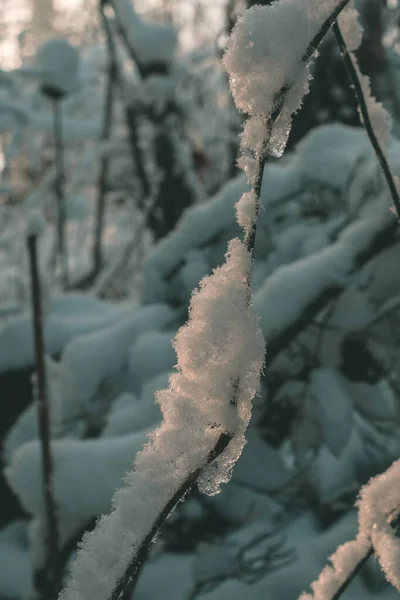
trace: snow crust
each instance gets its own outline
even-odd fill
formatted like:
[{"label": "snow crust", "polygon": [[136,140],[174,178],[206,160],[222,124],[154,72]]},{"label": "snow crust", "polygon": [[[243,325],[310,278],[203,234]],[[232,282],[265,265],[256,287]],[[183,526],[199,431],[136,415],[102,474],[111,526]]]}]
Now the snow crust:
[{"label": "snow crust", "polygon": [[369,538],[374,550],[375,555],[387,580],[400,592],[400,541],[391,525],[400,514],[400,488],[399,484],[400,472],[400,460],[397,460],[382,474],[372,479],[367,485],[362,488],[358,502],[359,514],[359,538]]}]

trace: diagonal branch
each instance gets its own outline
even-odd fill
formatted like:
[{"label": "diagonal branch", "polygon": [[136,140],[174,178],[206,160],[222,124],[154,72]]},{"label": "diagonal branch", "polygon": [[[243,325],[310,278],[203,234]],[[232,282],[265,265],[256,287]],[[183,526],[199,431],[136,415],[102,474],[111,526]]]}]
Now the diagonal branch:
[{"label": "diagonal branch", "polygon": [[[288,95],[291,90],[293,84],[291,82],[284,84],[280,90],[275,94],[274,103],[274,109],[268,120],[267,127],[267,136],[264,142],[263,147],[258,157],[257,174],[253,187],[256,199],[256,214],[255,225],[250,233],[245,239],[245,243],[247,248],[254,258],[254,252],[256,233],[256,227],[260,205],[260,201],[263,173],[264,167],[268,159],[270,140],[274,124],[280,116],[285,104]],[[319,30],[309,43],[301,61],[305,64],[309,61],[317,49],[322,40],[335,22],[340,13],[346,6],[350,0],[341,0],[332,12],[324,22]]]},{"label": "diagonal branch", "polygon": [[342,54],[343,59],[351,80],[354,89],[354,93],[361,113],[364,126],[369,138],[374,151],[378,160],[379,165],[386,180],[398,217],[400,219],[400,197],[391,171],[384,153],[376,137],[371,121],[367,105],[363,92],[360,80],[351,55],[348,49],[337,22],[333,23],[333,31]]},{"label": "diagonal branch", "polygon": [[117,583],[110,600],[120,600],[122,597],[127,598],[131,596],[134,586],[137,581],[137,576],[149,553],[150,546],[162,524],[180,501],[184,498],[191,488],[196,482],[204,467],[210,464],[223,453],[232,439],[231,435],[224,433],[220,435],[216,444],[209,454],[206,461],[206,465],[200,467],[188,475],[188,477],[176,491],[157,517],[152,527],[140,545],[132,561],[123,576]]},{"label": "diagonal branch", "polygon": [[[361,558],[348,575],[344,582],[341,584],[329,600],[339,600],[344,593],[348,588],[358,574],[373,555],[374,551],[372,545],[370,545]],[[397,517],[391,524],[392,528],[396,531],[400,525],[400,517]]]},{"label": "diagonal branch", "polygon": [[27,239],[27,245],[29,258],[31,281],[35,356],[37,381],[36,386],[36,391],[38,410],[38,426],[40,437],[44,501],[46,511],[45,515],[46,523],[46,572],[41,591],[48,600],[56,598],[61,586],[61,567],[59,554],[60,544],[58,527],[57,510],[54,496],[52,479],[53,475],[53,462],[50,441],[51,437],[48,394],[45,357],[45,348],[43,330],[43,319],[42,298],[37,253],[37,235],[29,233]]},{"label": "diagonal branch", "polygon": [[[270,363],[299,335],[304,328],[308,326],[314,317],[342,292],[346,286],[348,279],[342,282],[337,281],[321,287],[318,293],[310,296],[309,300],[305,304],[299,308],[298,315],[289,323],[268,336],[268,356]],[[366,238],[363,244],[353,256],[353,262],[350,274],[355,273],[382,252],[397,242],[398,225],[396,221],[386,224],[376,232],[372,238]],[[332,245],[332,248],[341,243],[340,237],[339,241]]]},{"label": "diagonal branch", "polygon": [[[160,513],[148,534],[143,540],[138,551],[134,555],[122,578],[118,582],[113,592],[111,600],[120,600],[130,594],[136,582],[139,569],[147,557],[151,542],[162,524],[173,508],[186,494],[198,478],[204,467],[202,466],[192,472]],[[278,119],[283,108],[288,94],[292,86],[286,83],[277,94],[276,109],[269,119],[268,130],[258,162],[258,171],[254,188],[256,199],[256,213],[255,224],[250,235],[245,237],[245,245],[253,258],[256,233],[256,226],[260,203],[260,197],[264,167],[268,154],[270,139],[274,122]],[[311,41],[303,58],[304,63],[308,61],[340,12],[350,0],[342,0],[335,10],[323,24],[319,32]],[[229,433],[222,433],[214,448],[210,453],[206,464],[212,463],[225,449],[232,439]],[[236,405],[235,397],[239,382],[235,382],[233,388],[233,396],[231,404]],[[249,289],[249,304],[251,301],[250,288],[251,280],[249,275],[248,283]]]},{"label": "diagonal branch", "polygon": [[[112,589],[110,600],[120,600],[130,594],[136,582],[140,568],[148,555],[150,545],[162,524],[179,501],[183,499],[192,486],[198,479],[206,466],[211,464],[216,459],[227,449],[234,436],[230,431],[223,431],[219,436],[214,446],[209,452],[205,461],[200,461],[200,465],[190,473],[186,477],[162,508],[141,540],[137,549],[133,546],[131,555],[122,575],[116,583],[112,582],[108,587]],[[258,172],[254,189],[256,200],[256,216],[254,220],[255,224],[251,233],[245,240],[245,246],[253,259],[256,230],[256,224],[259,208],[259,201],[262,182],[264,164],[268,154],[271,134],[274,123],[279,116],[284,107],[287,96],[291,90],[293,83],[289,82],[283,86],[276,95],[275,109],[268,119],[269,127],[258,164]],[[347,4],[348,0],[341,0],[323,24],[318,33],[311,41],[306,50],[303,60],[307,62],[314,52],[319,43],[343,7]],[[240,381],[232,381],[232,393],[230,401],[231,406],[237,406],[237,396],[240,391]],[[247,303],[251,305],[250,273],[248,273],[247,286],[248,290]]]},{"label": "diagonal branch", "polygon": [[[94,228],[93,261],[93,276],[95,277],[100,271],[103,265],[103,256],[102,241],[104,225],[106,204],[106,197],[110,164],[110,156],[108,148],[102,156],[99,167],[96,209]],[[111,139],[113,111],[115,96],[115,90],[118,77],[118,65],[114,40],[104,13],[104,8],[101,1],[100,6],[100,14],[106,35],[108,54],[108,60],[106,90],[106,94],[103,119],[103,127],[101,135],[101,139],[104,144]]]}]

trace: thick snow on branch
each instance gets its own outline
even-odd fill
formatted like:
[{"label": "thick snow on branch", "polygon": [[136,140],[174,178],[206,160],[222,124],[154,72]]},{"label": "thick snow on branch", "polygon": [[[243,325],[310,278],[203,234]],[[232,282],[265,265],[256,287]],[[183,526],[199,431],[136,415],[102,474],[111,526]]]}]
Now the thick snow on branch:
[{"label": "thick snow on branch", "polygon": [[[249,116],[242,138],[242,150],[251,147],[257,156],[265,152],[279,155],[283,152],[290,132],[292,115],[300,108],[304,96],[309,90],[311,48],[319,32],[324,30],[325,25],[343,3],[339,0],[305,0],[301,2],[294,0],[280,0],[267,6],[254,6],[244,12],[237,22],[229,39],[223,61],[225,68],[229,75],[231,91],[237,107]],[[244,155],[239,162],[252,184],[254,166],[251,158]],[[271,131],[266,134],[267,123],[260,125],[260,118],[269,119],[275,113]],[[265,143],[268,147],[261,151]],[[291,40],[285,44],[283,40]]]},{"label": "thick snow on branch", "polygon": [[361,45],[363,34],[363,28],[359,19],[359,14],[357,10],[354,6],[354,1],[351,0],[347,6],[343,9],[338,18],[337,21],[344,39],[345,39],[348,50],[352,52],[358,49]]},{"label": "thick snow on branch", "polygon": [[400,460],[398,460],[384,473],[371,479],[361,490],[358,502],[359,513],[358,517],[359,527],[359,532],[356,539],[339,546],[335,552],[329,557],[330,566],[324,567],[318,579],[311,584],[312,594],[303,593],[298,600],[330,600],[347,580],[351,577],[360,562],[369,555],[371,547],[388,581],[400,591],[400,541],[396,536],[391,525],[400,513]]},{"label": "thick snow on branch", "polygon": [[390,524],[400,515],[400,460],[398,460],[384,473],[374,478],[362,489],[358,503],[359,509],[359,524],[360,536],[368,537],[371,541],[374,553],[388,581],[400,592],[400,542]]},{"label": "thick snow on branch", "polygon": [[[254,6],[244,12],[237,22],[229,39],[223,61],[224,66],[229,75],[230,88],[237,107],[248,115],[241,138],[242,155],[238,161],[238,166],[244,170],[249,182],[254,188],[254,195],[245,193],[236,207],[238,220],[244,229],[249,241],[258,210],[259,190],[264,159],[268,155],[281,156],[286,146],[292,124],[292,116],[301,106],[303,97],[309,91],[310,69],[310,59],[319,33],[324,31],[326,24],[343,4],[343,0],[305,0],[301,3],[296,0],[280,0],[266,6]],[[290,39],[290,44],[281,41]]]},{"label": "thick snow on branch", "polygon": [[[251,116],[270,115],[277,106],[277,93],[288,84],[293,89],[287,101],[291,106],[292,111],[297,109],[308,86],[309,72],[302,59],[306,54],[309,45],[328,17],[340,5],[340,0],[304,0],[300,3],[296,0],[280,0],[264,7],[257,5],[244,12],[238,21],[227,44],[227,50],[224,57],[224,65],[229,74],[231,90],[238,108]],[[282,42],[290,39],[290,43]]]},{"label": "thick snow on branch", "polygon": [[[237,238],[230,242],[225,264],[214,271],[212,275],[202,280],[199,290],[192,296],[189,321],[177,333],[174,344],[178,359],[177,373],[170,375],[169,388],[158,393],[157,398],[164,417],[162,425],[150,435],[150,441],[136,457],[133,471],[125,477],[125,484],[114,496],[112,513],[101,518],[95,530],[85,536],[82,546],[73,565],[71,582],[62,594],[63,600],[107,600],[122,577],[135,554],[165,506],[191,474],[199,468],[203,468],[199,483],[202,490],[211,494],[217,493],[221,483],[229,480],[233,466],[240,455],[245,443],[244,433],[251,415],[251,401],[258,390],[260,373],[264,359],[264,341],[256,319],[249,304],[248,278],[251,266],[251,255]],[[211,465],[207,465],[207,458],[222,432],[229,432],[233,437],[227,448]]]}]

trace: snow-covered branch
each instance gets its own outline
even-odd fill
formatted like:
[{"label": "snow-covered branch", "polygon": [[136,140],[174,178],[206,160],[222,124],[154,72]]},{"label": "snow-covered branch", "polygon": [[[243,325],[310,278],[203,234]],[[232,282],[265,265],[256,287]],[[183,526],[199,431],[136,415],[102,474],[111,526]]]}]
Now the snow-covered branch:
[{"label": "snow-covered branch", "polygon": [[[253,192],[244,194],[237,207],[238,221],[244,228],[246,233],[245,244],[253,253],[256,230],[250,223],[256,223],[258,213],[264,165],[268,156],[280,156],[285,149],[291,128],[293,115],[301,106],[304,95],[309,92],[310,61],[323,38],[349,0],[326,0],[322,3],[315,0],[308,0],[300,5],[292,0],[281,0],[267,6],[254,6],[243,13],[236,24],[229,39],[223,61],[229,76],[231,90],[237,108],[248,115],[242,135],[241,146],[243,153],[237,164],[245,171]],[[291,45],[282,44],[282,39],[291,39]]]},{"label": "snow-covered branch", "polygon": [[312,594],[303,593],[298,600],[338,600],[361,568],[372,554],[376,556],[381,568],[389,582],[400,591],[400,542],[395,533],[395,529],[399,525],[400,503],[400,459],[392,464],[386,472],[372,479],[361,490],[358,501],[359,516],[358,514],[359,530],[356,539],[339,546],[335,552],[329,557],[330,566],[326,566],[322,571],[318,579],[311,584]]},{"label": "snow-covered branch", "polygon": [[63,593],[61,598],[116,598],[137,570],[160,524],[197,479],[201,488],[209,493],[216,493],[221,483],[227,481],[245,442],[244,435],[251,413],[251,400],[257,392],[260,372],[264,359],[264,342],[256,320],[248,303],[248,276],[251,265],[250,255],[238,239],[230,243],[226,263],[202,282],[200,290],[192,298],[189,322],[178,331],[174,344],[178,358],[178,373],[170,376],[170,387],[157,395],[164,417],[163,425],[152,434],[149,442],[135,458],[135,470],[126,476],[124,487],[114,496],[112,514],[101,518],[95,530],[87,535],[72,569],[72,581]]},{"label": "snow-covered branch", "polygon": [[[265,349],[262,334],[252,310],[250,286],[255,234],[264,163],[269,154],[279,154],[284,150],[293,113],[300,107],[303,96],[308,90],[309,62],[319,43],[348,0],[308,0],[300,5],[292,0],[281,0],[268,7],[253,7],[244,14],[234,29],[224,60],[237,106],[250,115],[242,137],[242,147],[245,152],[242,164],[254,189],[239,202],[237,209],[239,220],[245,231],[245,242],[235,239],[229,243],[225,263],[202,281],[191,299],[188,322],[177,333],[174,344],[178,359],[177,373],[171,375],[168,388],[156,394],[164,419],[160,427],[151,434],[149,442],[136,457],[133,470],[126,475],[124,485],[114,496],[112,513],[100,519],[95,529],[86,535],[72,567],[72,578],[61,596],[62,600],[118,600],[134,582],[139,568],[146,557],[151,543],[163,521],[196,481],[202,491],[212,494],[219,492],[221,483],[229,481],[233,467],[245,444],[245,431],[251,417],[251,402],[258,390]],[[365,251],[365,239],[376,231],[369,221],[346,238],[334,255],[335,259],[345,260],[345,273],[334,271],[335,279],[343,282],[355,257]],[[294,45],[284,46],[281,40],[290,37]],[[126,3],[114,0],[114,6],[124,7]]]},{"label": "snow-covered branch", "polygon": [[[383,208],[379,212],[375,208],[357,222],[350,225],[344,230],[338,240],[321,252],[281,267],[267,279],[265,283],[257,292],[254,298],[254,306],[257,313],[261,315],[263,333],[268,342],[268,358],[271,363],[278,355],[312,320],[328,303],[336,298],[350,282],[352,276],[356,273],[374,257],[395,243],[398,226],[391,213]],[[269,312],[264,315],[265,309]]]}]

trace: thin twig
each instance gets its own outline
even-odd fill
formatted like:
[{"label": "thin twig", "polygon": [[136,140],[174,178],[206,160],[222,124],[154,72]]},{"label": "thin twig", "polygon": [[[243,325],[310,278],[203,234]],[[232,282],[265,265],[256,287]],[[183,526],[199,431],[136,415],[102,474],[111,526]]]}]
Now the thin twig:
[{"label": "thin twig", "polygon": [[46,600],[56,598],[61,587],[61,571],[59,557],[59,548],[60,548],[58,527],[56,505],[54,497],[52,484],[53,466],[50,441],[50,422],[47,381],[46,372],[41,289],[37,256],[37,235],[28,235],[27,240],[31,278],[33,325],[37,384],[38,422],[42,462],[43,488],[45,508],[47,542],[46,547],[47,554],[46,561],[47,569],[44,594]]},{"label": "thin twig", "polygon": [[57,245],[61,269],[61,276],[63,285],[66,289],[69,285],[68,256],[68,251],[66,233],[66,203],[64,189],[65,176],[62,122],[61,101],[59,98],[52,98],[53,116],[53,130],[55,150],[55,165],[56,171],[55,190],[57,201]]},{"label": "thin twig", "polygon": [[396,311],[400,310],[400,296],[398,295],[393,298],[391,298],[386,302],[384,304],[379,310],[376,315],[362,327],[362,330],[365,330],[380,323],[383,320],[392,315]]},{"label": "thin twig", "polygon": [[374,552],[372,546],[371,546],[357,564],[354,568],[352,572],[348,576],[348,577],[341,585],[334,594],[330,600],[339,600],[350,584],[354,580],[356,576],[362,569]]},{"label": "thin twig", "polygon": [[186,495],[198,478],[206,465],[210,464],[223,453],[228,446],[232,438],[231,434],[221,433],[216,444],[207,457],[206,464],[191,472],[182,484],[176,491],[157,517],[148,533],[142,541],[133,559],[122,577],[117,583],[111,596],[111,600],[119,600],[123,597],[131,597],[135,585],[138,579],[137,574],[146,560],[149,552],[150,546],[160,527],[181,499]]},{"label": "thin twig", "polygon": [[[374,553],[372,545],[365,551],[363,557],[359,561],[354,568],[348,575],[345,581],[344,581],[333,595],[330,600],[339,600],[344,593],[355,578],[356,576],[362,569],[369,559]],[[400,524],[400,517],[397,517],[391,524],[394,530],[397,530]]]},{"label": "thin twig", "polygon": [[[270,336],[268,342],[268,356],[271,363],[289,343],[306,327],[315,316],[341,293],[346,284],[340,282],[336,282],[324,288],[312,298],[304,307],[299,316],[286,326]],[[353,264],[354,266],[349,276],[357,272],[372,259],[388,248],[394,245],[397,240],[396,235],[398,231],[398,224],[394,219],[393,222],[384,227],[361,248],[354,258]]]},{"label": "thin twig", "polygon": [[[93,261],[93,276],[95,277],[101,270],[103,263],[102,240],[105,217],[106,198],[110,161],[110,157],[108,149],[102,149],[105,150],[100,161],[97,190],[98,195],[97,198],[94,228]],[[107,72],[106,94],[104,111],[103,128],[101,138],[104,145],[111,139],[113,109],[115,94],[115,89],[118,73],[118,66],[114,41],[104,12],[103,2],[101,0],[99,9],[103,23],[107,41],[108,57],[109,62]]]},{"label": "thin twig", "polygon": [[[138,116],[136,108],[127,102],[125,102],[125,120],[129,134],[128,136],[131,155],[133,165],[139,179],[141,185],[143,197],[140,204],[144,206],[145,200],[150,197],[151,191],[151,185],[147,175],[142,153],[139,147],[138,126]],[[104,30],[108,41],[113,41],[113,35],[109,20],[104,12],[105,6],[110,6],[113,10],[119,33],[130,55],[138,70],[137,74],[141,82],[143,81],[143,75],[140,70],[136,55],[133,51],[130,45],[124,29],[122,25],[118,20],[118,15],[112,0],[100,0],[99,9]],[[124,76],[117,60],[117,78],[122,89],[124,85]],[[116,60],[116,49],[114,43],[114,56]]]},{"label": "thin twig", "polygon": [[145,77],[145,74],[142,69],[142,65],[136,52],[134,47],[132,45],[125,27],[123,22],[121,22],[119,12],[115,5],[114,0],[103,0],[104,3],[108,3],[113,9],[119,33],[130,56],[132,61],[136,66],[138,71],[138,75],[142,81]]},{"label": "thin twig", "polygon": [[336,21],[333,25],[333,31],[340,49],[346,67],[352,82],[356,99],[358,104],[364,126],[367,133],[381,169],[386,180],[399,220],[400,218],[400,197],[385,155],[377,139],[373,128],[360,81],[351,55],[348,50],[346,43],[341,33],[339,25]]}]

